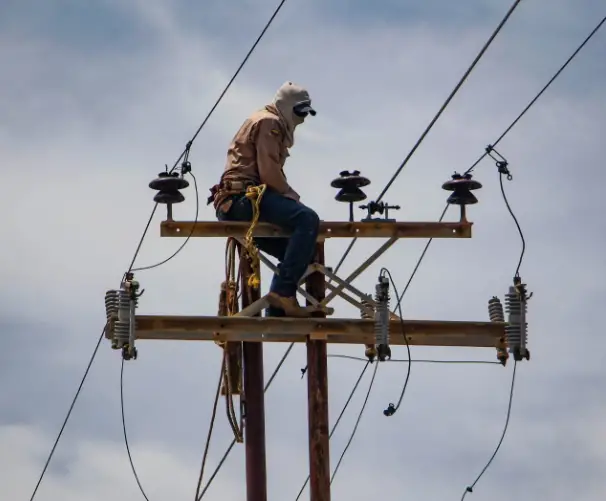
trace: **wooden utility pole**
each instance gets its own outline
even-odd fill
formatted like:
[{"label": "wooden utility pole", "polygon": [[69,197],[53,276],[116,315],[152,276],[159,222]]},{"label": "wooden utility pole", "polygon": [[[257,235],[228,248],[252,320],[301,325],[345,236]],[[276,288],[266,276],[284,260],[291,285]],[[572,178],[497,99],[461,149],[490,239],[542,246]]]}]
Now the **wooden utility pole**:
[{"label": "wooden utility pole", "polygon": [[[267,501],[266,443],[265,438],[264,378],[263,355],[263,344],[256,342],[243,342],[243,366],[245,425],[246,487],[247,501]],[[259,299],[259,290],[249,286],[248,281],[251,271],[245,250],[240,247],[242,305],[243,309]]]},{"label": "wooden utility pole", "polygon": [[[462,209],[459,222],[398,222],[394,221],[338,222],[321,222],[315,261],[309,267],[297,290],[314,310],[311,318],[259,317],[261,310],[269,305],[266,299],[248,285],[249,270],[247,259],[241,255],[243,273],[241,278],[242,310],[231,316],[198,316],[136,315],[128,284],[118,291],[109,291],[106,295],[106,311],[108,319],[106,337],[112,340],[112,347],[134,349],[134,340],[201,340],[230,343],[237,349],[242,342],[243,376],[233,369],[232,380],[244,380],[243,389],[247,501],[267,501],[267,482],[265,441],[263,342],[305,342],[307,350],[310,492],[310,501],[330,501],[329,414],[328,404],[327,343],[358,344],[363,353],[365,346],[376,345],[375,322],[380,322],[381,331],[397,333],[389,338],[389,345],[405,345],[481,347],[496,349],[498,358],[505,365],[509,351],[526,349],[525,314],[511,291],[506,300],[515,313],[505,321],[500,300],[495,297],[489,301],[490,321],[453,321],[401,319],[392,312],[391,317],[375,321],[368,309],[379,305],[370,293],[360,291],[351,283],[400,238],[471,238],[471,226]],[[326,238],[388,238],[383,245],[344,280],[324,264],[324,243]],[[249,223],[204,221],[200,222],[179,222],[172,220],[171,211],[167,220],[161,223],[161,235],[165,237],[233,237],[241,244],[249,228]],[[327,304],[337,296],[365,312],[365,318],[325,318],[335,312]],[[254,236],[277,237],[290,235],[285,230],[260,222],[254,230]],[[276,267],[260,253],[260,260],[276,272]]]},{"label": "wooden utility pole", "polygon": [[[310,335],[306,340],[307,354],[308,408],[309,440],[310,496],[310,501],[330,501],[330,469],[329,436],[328,381],[327,354],[327,342],[326,337],[317,339]],[[325,298],[325,285],[324,276],[319,272],[314,272],[306,278],[306,291],[319,302]],[[324,242],[317,243],[316,257],[315,262],[324,266]],[[320,311],[312,314],[316,317],[323,318],[325,314]],[[309,299],[306,304],[311,305]]]}]

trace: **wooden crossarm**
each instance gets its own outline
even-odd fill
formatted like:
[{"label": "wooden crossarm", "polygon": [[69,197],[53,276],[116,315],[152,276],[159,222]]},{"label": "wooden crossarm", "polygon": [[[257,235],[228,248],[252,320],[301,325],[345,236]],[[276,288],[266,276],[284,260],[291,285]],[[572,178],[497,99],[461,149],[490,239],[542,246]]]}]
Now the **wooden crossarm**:
[{"label": "wooden crossarm", "polygon": [[[340,221],[336,222],[322,221],[320,225],[319,238],[379,238],[383,237],[412,238],[471,238],[472,223],[466,221],[462,222],[346,222]],[[194,237],[244,237],[251,223],[245,222],[203,221],[198,222],[169,220],[161,222],[160,231],[162,237],[186,237],[190,235]],[[282,230],[276,226],[266,223],[258,223],[254,233],[255,236],[276,237],[287,236],[291,233]]]}]

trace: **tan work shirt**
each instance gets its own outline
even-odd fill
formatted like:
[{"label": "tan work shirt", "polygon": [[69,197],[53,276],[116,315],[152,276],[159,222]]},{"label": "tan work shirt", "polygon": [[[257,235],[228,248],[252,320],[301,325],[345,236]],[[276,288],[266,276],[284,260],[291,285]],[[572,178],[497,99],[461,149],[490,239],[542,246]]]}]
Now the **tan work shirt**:
[{"label": "tan work shirt", "polygon": [[265,108],[256,112],[247,119],[235,135],[229,147],[224,171],[222,179],[236,181],[252,181],[258,184],[263,184],[283,195],[298,201],[299,196],[288,183],[283,171],[284,164],[289,155],[285,140],[285,130],[278,117]]}]

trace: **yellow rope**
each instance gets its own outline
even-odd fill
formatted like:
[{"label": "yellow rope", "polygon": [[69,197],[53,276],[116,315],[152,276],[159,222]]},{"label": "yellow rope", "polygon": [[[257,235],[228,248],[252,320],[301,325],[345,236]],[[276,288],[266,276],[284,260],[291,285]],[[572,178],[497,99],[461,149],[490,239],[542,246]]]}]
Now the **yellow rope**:
[{"label": "yellow rope", "polygon": [[254,230],[258,222],[260,214],[260,206],[263,195],[266,189],[266,185],[263,184],[258,186],[249,186],[246,192],[246,196],[251,202],[253,213],[251,224],[245,237],[245,247],[250,260],[252,272],[248,280],[248,285],[256,289],[260,288],[260,267],[258,251],[254,243],[253,238]]}]

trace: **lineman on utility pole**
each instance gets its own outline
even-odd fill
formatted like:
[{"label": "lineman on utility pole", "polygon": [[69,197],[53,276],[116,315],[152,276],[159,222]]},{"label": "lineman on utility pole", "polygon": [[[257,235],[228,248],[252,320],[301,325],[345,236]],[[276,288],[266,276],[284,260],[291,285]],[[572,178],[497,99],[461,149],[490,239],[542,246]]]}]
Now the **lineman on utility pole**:
[{"label": "lineman on utility pole", "polygon": [[[225,167],[219,183],[211,188],[208,203],[213,203],[218,221],[252,221],[255,209],[255,197],[258,201],[259,221],[271,223],[291,232],[291,237],[271,238],[255,237],[254,242],[259,249],[277,258],[280,262],[278,267],[279,273],[274,275],[267,298],[270,305],[266,312],[266,316],[307,317],[310,312],[298,305],[296,298],[297,285],[314,257],[319,225],[319,218],[315,211],[300,202],[300,196],[288,183],[283,170],[285,162],[294,143],[294,133],[297,126],[303,123],[308,114],[316,116],[308,91],[292,82],[287,82],[278,89],[272,102],[246,119],[233,138],[228,150]],[[266,189],[260,193],[258,187],[264,185]]]}]

